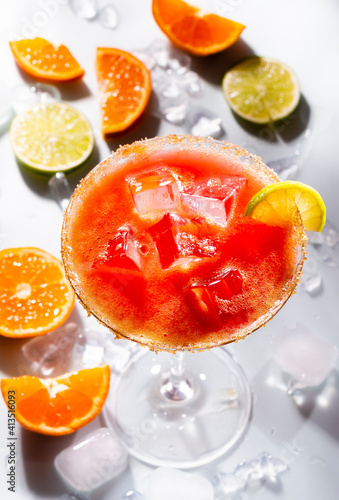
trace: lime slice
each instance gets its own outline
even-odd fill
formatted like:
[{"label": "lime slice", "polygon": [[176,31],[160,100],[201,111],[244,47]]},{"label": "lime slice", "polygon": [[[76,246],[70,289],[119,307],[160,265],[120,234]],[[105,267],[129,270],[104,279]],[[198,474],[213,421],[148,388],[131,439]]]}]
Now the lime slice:
[{"label": "lime slice", "polygon": [[10,130],[10,136],[13,149],[17,159],[27,167],[44,174],[52,174],[56,172],[65,172],[79,167],[91,154],[94,144],[93,132],[90,124],[83,114],[73,107],[64,103],[56,102],[52,103],[35,105],[22,114],[14,118]]},{"label": "lime slice", "polygon": [[280,62],[270,58],[254,56],[246,59],[232,68],[225,74],[222,84],[223,93],[231,108],[236,114],[252,122],[259,124],[269,123],[286,117],[295,109],[300,99],[300,90],[298,81],[293,71],[284,64]]},{"label": "lime slice", "polygon": [[289,222],[293,221],[296,211],[299,211],[305,230],[312,230],[320,232],[323,228],[326,220],[326,207],[319,193],[311,187],[300,182],[294,181],[285,181],[272,184],[264,188],[255,195],[251,199],[246,208],[245,215],[256,219],[271,225],[283,225]]}]

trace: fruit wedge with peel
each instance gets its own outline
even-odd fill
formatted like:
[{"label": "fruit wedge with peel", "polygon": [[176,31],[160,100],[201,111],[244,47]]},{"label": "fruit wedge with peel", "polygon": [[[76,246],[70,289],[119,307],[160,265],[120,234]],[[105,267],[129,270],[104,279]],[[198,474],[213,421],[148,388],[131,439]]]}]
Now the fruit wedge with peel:
[{"label": "fruit wedge with peel", "polygon": [[1,379],[1,388],[2,394],[9,411],[22,426],[30,431],[53,436],[57,436],[69,434],[86,425],[100,413],[108,393],[110,380],[110,369],[107,365],[94,368],[82,370],[55,378],[41,378],[25,375],[20,377],[6,378]]},{"label": "fruit wedge with peel", "polygon": [[321,232],[326,222],[326,206],[320,194],[313,188],[307,185],[297,181],[284,181],[269,185],[255,194],[248,204],[245,213],[245,215],[253,218],[270,225],[283,225],[292,223],[297,210],[299,212],[305,229]]},{"label": "fruit wedge with peel", "polygon": [[27,168],[44,175],[52,175],[57,172],[68,172],[81,166],[91,155],[94,145],[94,138],[92,128],[86,117],[74,107],[64,103],[56,102],[47,104],[37,104],[30,108],[22,114],[15,117],[10,128],[10,139],[16,157]]},{"label": "fruit wedge with peel", "polygon": [[101,100],[102,124],[102,130],[104,137],[121,133],[130,128],[140,117],[143,113],[150,98],[152,85],[150,73],[144,64],[138,59],[128,52],[115,48],[97,48],[96,66],[97,76]]},{"label": "fruit wedge with peel", "polygon": [[82,78],[85,72],[73,56],[67,47],[63,45],[55,46],[50,42],[42,38],[37,37],[33,39],[26,39],[10,42],[10,47],[17,63],[26,73],[35,78],[41,80],[57,83],[67,82]]},{"label": "fruit wedge with peel", "polygon": [[281,62],[267,57],[261,57],[253,56],[244,60],[226,72],[222,84],[222,89],[226,100],[231,108],[236,114],[249,121],[259,124],[265,124],[282,119],[291,114],[298,104],[300,99],[300,88],[296,75],[288,66]]},{"label": "fruit wedge with peel", "polygon": [[209,12],[187,3],[182,0],[153,0],[152,5],[153,16],[158,25],[175,46],[188,53],[200,56],[205,56],[219,52],[226,49],[237,41],[241,33],[245,27],[244,25]]},{"label": "fruit wedge with peel", "polygon": [[7,337],[18,338],[30,337],[42,335],[59,327],[65,322],[71,313],[74,305],[75,295],[65,275],[61,262],[49,253],[37,248],[25,247],[21,248],[11,248],[0,251],[0,297],[1,301],[0,316],[0,334]]}]

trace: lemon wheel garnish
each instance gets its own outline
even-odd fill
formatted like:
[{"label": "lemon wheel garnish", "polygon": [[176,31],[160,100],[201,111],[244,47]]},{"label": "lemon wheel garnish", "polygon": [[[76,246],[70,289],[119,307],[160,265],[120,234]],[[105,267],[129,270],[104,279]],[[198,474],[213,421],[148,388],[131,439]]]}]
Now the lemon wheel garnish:
[{"label": "lemon wheel garnish", "polygon": [[285,181],[273,184],[266,187],[261,190],[251,199],[246,208],[245,215],[271,225],[284,225],[289,222],[292,222],[297,209],[299,211],[305,230],[312,230],[320,232],[324,227],[326,220],[326,208],[323,200],[320,194],[314,189],[307,185],[297,181]]},{"label": "lemon wheel garnish", "polygon": [[285,118],[296,108],[300,99],[300,89],[298,81],[293,71],[287,66],[279,61],[270,58],[254,56],[244,60],[229,70],[225,75],[222,84],[223,93],[232,110],[238,115],[252,122],[259,124],[264,124]]},{"label": "lemon wheel garnish", "polygon": [[18,115],[13,121],[10,130],[10,137],[12,146],[17,159],[27,167],[44,174],[51,174],[61,171],[70,171],[80,166],[90,155],[94,146],[94,139],[91,125],[84,115],[75,108],[67,104],[57,102],[46,104],[39,104],[35,105],[22,114]]}]

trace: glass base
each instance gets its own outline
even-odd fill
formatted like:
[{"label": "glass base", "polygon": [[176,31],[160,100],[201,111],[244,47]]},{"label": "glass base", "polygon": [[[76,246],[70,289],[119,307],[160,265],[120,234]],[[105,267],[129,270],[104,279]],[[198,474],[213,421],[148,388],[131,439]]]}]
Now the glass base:
[{"label": "glass base", "polygon": [[252,402],[251,389],[239,364],[224,348],[215,348],[209,351],[184,354],[185,371],[181,381],[176,386],[176,397],[168,399],[167,391],[173,396],[171,372],[171,360],[173,354],[161,352],[157,354],[142,347],[130,361],[112,386],[104,408],[104,417],[108,426],[113,428],[125,444],[130,454],[141,461],[153,466],[162,466],[182,468],[192,468],[204,465],[222,456],[238,443],[244,434],[251,416]]}]

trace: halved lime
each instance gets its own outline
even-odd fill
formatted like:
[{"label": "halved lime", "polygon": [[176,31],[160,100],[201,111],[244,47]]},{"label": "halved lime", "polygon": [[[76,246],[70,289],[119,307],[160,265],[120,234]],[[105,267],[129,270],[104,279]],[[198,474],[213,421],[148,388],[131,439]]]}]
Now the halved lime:
[{"label": "halved lime", "polygon": [[223,93],[231,108],[236,114],[252,122],[259,124],[266,124],[286,117],[295,109],[300,99],[300,89],[298,81],[293,71],[284,64],[271,58],[254,56],[244,60],[226,72],[222,84]]},{"label": "halved lime", "polygon": [[79,167],[90,155],[94,146],[94,138],[92,128],[85,116],[73,107],[64,103],[57,102],[46,104],[36,104],[23,113],[14,118],[10,130],[10,138],[14,152],[18,160],[28,167],[43,174],[52,174],[56,172],[65,172]]},{"label": "halved lime", "polygon": [[285,181],[272,184],[264,188],[252,197],[246,208],[245,215],[256,219],[268,224],[275,225],[283,225],[289,222],[292,222],[297,209],[299,211],[305,230],[312,230],[320,232],[324,227],[326,219],[326,207],[320,194],[314,189],[307,185],[297,181]]}]

